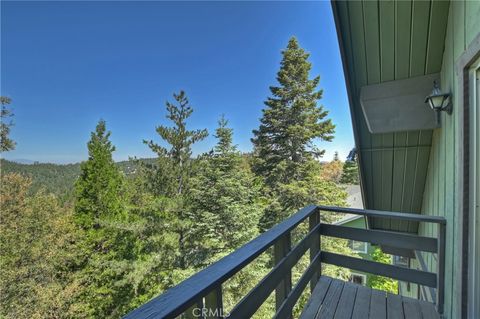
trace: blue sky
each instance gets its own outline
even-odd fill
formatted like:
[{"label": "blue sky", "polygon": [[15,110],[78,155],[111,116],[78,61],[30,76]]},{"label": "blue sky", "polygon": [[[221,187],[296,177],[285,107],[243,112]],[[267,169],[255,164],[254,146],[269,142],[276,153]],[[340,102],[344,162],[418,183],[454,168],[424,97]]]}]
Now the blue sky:
[{"label": "blue sky", "polygon": [[[348,103],[334,23],[329,2],[26,2],[1,2],[1,94],[11,97],[15,115],[12,136],[18,145],[16,150],[2,155],[10,159],[24,159],[62,163],[76,162],[87,158],[86,143],[98,120],[103,117],[112,133],[112,141],[116,146],[115,159],[124,160],[130,156],[152,157],[153,153],[142,142],[143,138],[158,140],[154,128],[160,124],[168,124],[165,114],[165,100],[171,100],[172,93],[184,88],[195,110],[190,122],[190,128],[206,128],[213,133],[220,115],[225,114],[234,130],[234,141],[243,152],[251,150],[252,129],[258,127],[263,102],[269,94],[269,85],[276,85],[275,79],[281,57],[280,52],[294,34],[302,46],[311,53],[312,77],[320,74],[324,97],[320,102],[330,111],[329,115],[337,126],[334,142],[319,143],[327,152],[324,159],[330,160],[336,150],[343,159],[354,145]],[[216,143],[212,135],[194,147],[194,153],[198,154],[211,148]]]}]

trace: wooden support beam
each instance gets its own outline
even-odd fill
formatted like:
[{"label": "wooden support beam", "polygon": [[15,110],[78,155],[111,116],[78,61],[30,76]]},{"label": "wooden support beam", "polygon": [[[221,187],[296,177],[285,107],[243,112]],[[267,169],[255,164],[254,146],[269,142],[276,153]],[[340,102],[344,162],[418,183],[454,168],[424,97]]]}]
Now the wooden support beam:
[{"label": "wooden support beam", "polygon": [[437,252],[437,239],[435,238],[426,237],[409,234],[387,231],[376,230],[355,228],[336,225],[325,224],[321,223],[321,234],[332,237],[348,239],[359,241],[368,242],[374,244],[391,247],[412,250],[417,250],[431,252]]},{"label": "wooden support beam", "polygon": [[351,269],[387,277],[407,282],[410,282],[431,287],[436,287],[437,283],[437,275],[434,273],[427,272],[380,263],[362,259],[321,251],[321,261],[330,264]]},{"label": "wooden support beam", "polygon": [[445,279],[445,263],[446,229],[446,224],[440,224],[438,228],[438,242],[437,275],[437,301],[436,299],[437,307],[437,311],[442,315],[444,311],[444,296],[445,292],[444,289],[445,283],[444,285]]},{"label": "wooden support beam", "polygon": [[[320,252],[321,242],[321,236],[320,235],[313,237],[311,242],[310,249],[310,263],[312,264],[315,259]],[[320,213],[321,212],[317,211],[311,215],[310,214],[309,221],[309,230],[311,231],[320,224]],[[313,275],[310,282],[310,287],[312,293],[321,275],[321,263],[318,264],[318,269],[314,271]]]}]

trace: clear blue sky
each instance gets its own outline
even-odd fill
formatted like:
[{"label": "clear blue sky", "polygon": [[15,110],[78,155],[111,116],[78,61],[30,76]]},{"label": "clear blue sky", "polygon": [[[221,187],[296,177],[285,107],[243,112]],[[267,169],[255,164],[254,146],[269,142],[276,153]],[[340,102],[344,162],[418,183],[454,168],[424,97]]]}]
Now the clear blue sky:
[{"label": "clear blue sky", "polygon": [[[269,86],[277,84],[275,79],[281,57],[280,50],[286,46],[289,37],[295,35],[303,47],[311,53],[312,76],[321,75],[320,87],[324,89],[324,97],[321,102],[330,112],[330,116],[337,126],[334,142],[319,144],[327,150],[325,159],[331,159],[334,151],[338,151],[343,159],[354,145],[348,103],[333,18],[329,2],[121,2],[1,2],[1,94],[12,98],[15,124],[11,135],[18,144],[16,150],[2,155],[10,159],[25,159],[61,163],[76,162],[87,158],[86,142],[98,119],[103,118],[112,132],[112,140],[116,147],[115,159],[124,160],[130,156],[145,157],[153,156],[142,139],[158,139],[155,132],[156,125],[168,123],[165,117],[165,101],[171,99],[172,93],[184,88],[195,110],[190,122],[191,128],[207,128],[212,134],[221,113],[225,114],[234,130],[234,140],[244,152],[251,150],[252,129],[258,126],[264,101],[269,94]],[[194,147],[194,154],[206,151],[214,145],[215,141],[212,135]]]}]

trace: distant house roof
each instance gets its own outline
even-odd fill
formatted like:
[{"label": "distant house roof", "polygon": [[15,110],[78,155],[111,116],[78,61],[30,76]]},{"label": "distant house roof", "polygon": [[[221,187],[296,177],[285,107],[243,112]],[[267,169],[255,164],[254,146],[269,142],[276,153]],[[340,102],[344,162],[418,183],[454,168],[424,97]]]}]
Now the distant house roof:
[{"label": "distant house roof", "polygon": [[351,214],[346,214],[343,218],[333,224],[336,225],[342,225],[355,220],[362,218],[364,218],[365,217],[361,215]]},{"label": "distant house roof", "polygon": [[362,195],[360,185],[345,185],[345,190],[347,193],[347,199],[346,199],[348,207],[362,209],[364,208],[363,203]]}]

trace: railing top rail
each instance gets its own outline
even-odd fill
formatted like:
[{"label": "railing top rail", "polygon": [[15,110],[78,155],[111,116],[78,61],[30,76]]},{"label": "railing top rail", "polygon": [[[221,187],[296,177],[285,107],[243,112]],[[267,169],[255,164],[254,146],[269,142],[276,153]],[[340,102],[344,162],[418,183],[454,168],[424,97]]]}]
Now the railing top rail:
[{"label": "railing top rail", "polygon": [[198,302],[205,296],[223,283],[265,251],[281,238],[314,213],[318,211],[327,211],[343,213],[347,213],[375,217],[391,218],[423,222],[430,222],[446,225],[446,221],[443,217],[406,213],[388,212],[382,211],[310,205],[302,209],[283,222],[275,226],[222,259],[190,277],[161,295],[154,298],[145,304],[129,313],[124,318],[130,319],[145,318],[172,318],[181,314],[191,306]]},{"label": "railing top rail", "polygon": [[328,206],[317,206],[320,211],[328,211],[342,213],[347,213],[361,215],[369,217],[374,217],[391,218],[396,219],[413,221],[420,222],[427,222],[441,224],[446,224],[446,219],[442,217],[438,216],[432,216],[412,213],[394,212],[374,210],[362,209],[348,208]]},{"label": "railing top rail", "polygon": [[267,231],[243,246],[232,253],[168,290],[160,296],[156,297],[140,307],[127,314],[124,318],[168,318],[178,316],[186,310],[193,304],[217,286],[224,282],[270,247],[281,237],[290,231],[312,214],[317,211],[317,206],[311,205],[302,209],[291,217]]}]

